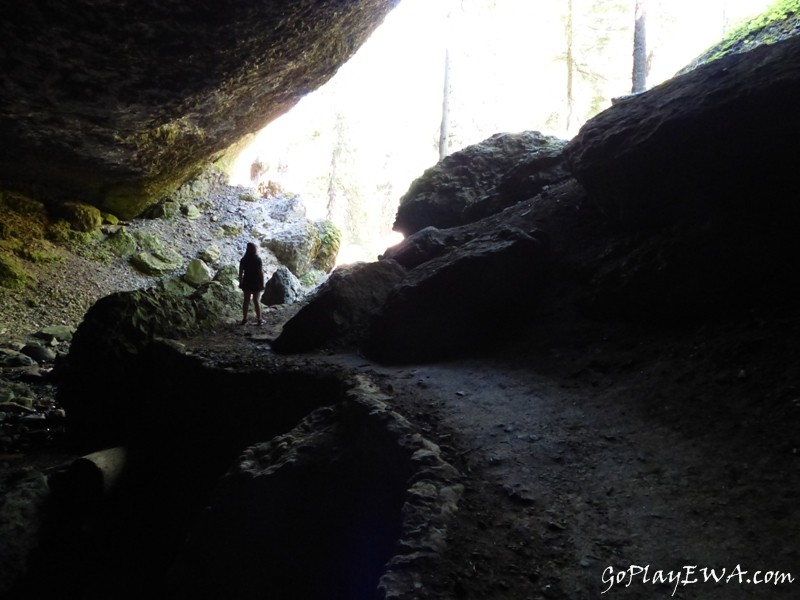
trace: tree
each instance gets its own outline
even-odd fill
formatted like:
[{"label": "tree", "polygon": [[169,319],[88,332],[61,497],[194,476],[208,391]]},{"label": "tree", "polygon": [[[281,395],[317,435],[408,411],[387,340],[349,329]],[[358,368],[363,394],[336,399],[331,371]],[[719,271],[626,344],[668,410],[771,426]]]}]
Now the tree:
[{"label": "tree", "polygon": [[567,69],[566,90],[567,111],[566,118],[566,130],[569,131],[573,117],[574,105],[574,75],[575,71],[574,24],[574,9],[573,0],[568,0],[565,28],[566,40],[566,55],[565,57]]},{"label": "tree", "polygon": [[446,48],[444,62],[444,77],[442,103],[442,111],[439,138],[439,159],[442,160],[449,154],[449,138],[450,116],[450,79],[451,61],[449,48]]},{"label": "tree", "polygon": [[345,125],[345,118],[342,112],[338,108],[335,112],[335,122],[333,132],[333,144],[331,153],[330,168],[328,174],[327,199],[326,210],[326,218],[334,221],[336,208],[338,191],[341,186],[343,153],[344,154],[346,150],[346,146],[348,138]]},{"label": "tree", "polygon": [[646,88],[647,71],[648,63],[646,33],[646,0],[635,0],[635,16],[633,44],[632,93],[643,92]]}]

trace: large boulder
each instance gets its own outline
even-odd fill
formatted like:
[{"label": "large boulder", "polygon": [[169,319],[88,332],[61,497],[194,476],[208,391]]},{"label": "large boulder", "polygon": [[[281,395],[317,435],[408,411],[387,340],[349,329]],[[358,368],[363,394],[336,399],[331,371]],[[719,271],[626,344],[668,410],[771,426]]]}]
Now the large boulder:
[{"label": "large boulder", "polygon": [[267,199],[265,206],[265,220],[257,225],[254,235],[260,240],[262,246],[270,251],[280,263],[288,268],[294,276],[300,278],[313,270],[328,273],[334,268],[341,241],[341,231],[329,220],[311,220],[306,217],[306,208],[299,196],[284,196]]},{"label": "large boulder", "polygon": [[182,290],[165,283],[148,289],[116,293],[101,299],[90,308],[74,334],[67,359],[60,367],[62,385],[59,390],[60,400],[67,412],[69,432],[83,443],[117,444],[131,427],[129,402],[144,402],[141,397],[130,397],[136,391],[125,383],[132,379],[142,379],[136,385],[146,385],[155,372],[149,372],[149,367],[137,364],[138,357],[143,354],[154,340],[162,338],[179,339],[210,329],[221,321],[238,313],[241,297],[233,284],[214,281],[201,286],[187,297]]},{"label": "large boulder", "polygon": [[565,150],[575,176],[609,217],[631,223],[665,224],[690,213],[696,222],[714,210],[754,217],[799,210],[793,194],[763,194],[765,185],[774,190],[790,190],[796,187],[796,170],[800,160],[800,146],[796,139],[800,124],[800,37],[796,37],[746,53],[727,56],[616,104],[587,122]]},{"label": "large boulder", "polygon": [[33,0],[4,11],[0,24],[0,56],[4,57],[0,99],[0,188],[29,190],[42,200],[57,201],[78,198],[126,219],[141,213],[148,205],[166,195],[221,152],[291,108],[301,98],[327,81],[356,51],[399,0],[280,0],[253,2],[248,0],[100,2],[89,0],[56,3]]},{"label": "large boulder", "polygon": [[305,306],[285,324],[279,336],[273,341],[272,346],[275,351],[286,353],[310,351],[332,341],[349,341],[362,339],[370,318],[384,302],[392,289],[407,273],[396,261],[386,260],[372,263],[355,263],[338,267],[331,275],[314,293]]},{"label": "large boulder", "polygon": [[[485,204],[474,210],[474,214],[464,213],[467,209],[487,195],[500,183],[511,169],[523,161],[531,166],[520,179],[535,178],[537,170],[547,170],[560,164],[559,156],[566,142],[557,138],[533,131],[513,134],[498,133],[483,141],[447,156],[412,183],[405,195],[401,198],[393,228],[407,236],[426,227],[449,228],[479,219],[491,212],[490,205]],[[563,178],[559,171],[541,177],[542,181],[556,181]],[[531,189],[530,198],[536,192]]]},{"label": "large boulder", "polygon": [[368,356],[384,362],[414,362],[448,358],[504,338],[532,309],[540,293],[547,267],[548,245],[544,236],[511,227],[493,229],[446,253],[415,267],[391,293],[371,323],[364,349]]}]

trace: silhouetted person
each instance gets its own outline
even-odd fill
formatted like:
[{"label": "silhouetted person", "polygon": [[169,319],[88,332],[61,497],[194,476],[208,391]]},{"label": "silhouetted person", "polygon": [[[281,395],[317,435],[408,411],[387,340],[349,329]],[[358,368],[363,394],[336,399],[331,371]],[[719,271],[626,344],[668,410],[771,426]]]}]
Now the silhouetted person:
[{"label": "silhouetted person", "polygon": [[239,287],[244,292],[242,325],[246,324],[247,320],[250,299],[252,296],[258,326],[262,324],[262,317],[260,299],[261,294],[265,287],[263,267],[262,259],[258,255],[258,250],[255,243],[251,242],[247,244],[246,251],[240,261],[239,268]]}]

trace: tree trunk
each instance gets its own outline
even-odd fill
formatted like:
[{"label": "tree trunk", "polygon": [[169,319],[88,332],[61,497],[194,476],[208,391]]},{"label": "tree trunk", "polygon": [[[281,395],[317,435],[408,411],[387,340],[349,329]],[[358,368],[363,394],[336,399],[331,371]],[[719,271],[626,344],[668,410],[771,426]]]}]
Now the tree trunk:
[{"label": "tree trunk", "polygon": [[635,19],[633,45],[632,93],[644,92],[646,88],[647,68],[648,59],[647,54],[646,31],[646,0],[636,0],[635,7]]},{"label": "tree trunk", "polygon": [[574,23],[573,0],[568,0],[566,23],[565,29],[566,37],[566,62],[567,70],[566,93],[567,110],[566,119],[566,131],[570,130],[574,108],[574,73],[575,69],[574,48]]},{"label": "tree trunk", "polygon": [[337,190],[340,184],[339,177],[339,169],[344,146],[346,143],[344,132],[344,117],[337,109],[336,114],[336,121],[334,127],[334,145],[332,149],[330,167],[328,177],[326,216],[327,220],[333,220],[336,204]]},{"label": "tree trunk", "polygon": [[450,115],[450,53],[447,48],[445,51],[442,111],[439,138],[439,159],[442,160],[449,154],[449,137]]}]

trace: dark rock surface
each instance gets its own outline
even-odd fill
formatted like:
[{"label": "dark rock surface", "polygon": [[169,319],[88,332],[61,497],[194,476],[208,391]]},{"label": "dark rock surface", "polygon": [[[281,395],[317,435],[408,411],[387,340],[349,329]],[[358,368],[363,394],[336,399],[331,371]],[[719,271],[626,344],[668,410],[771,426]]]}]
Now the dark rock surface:
[{"label": "dark rock surface", "polygon": [[[381,361],[410,362],[440,359],[474,350],[486,344],[488,340],[502,339],[523,315],[533,310],[547,266],[548,248],[544,239],[515,228],[506,228],[487,233],[417,267],[395,287],[372,322],[365,346],[368,355]],[[485,315],[503,312],[503,321],[487,320]]]},{"label": "dark rock surface", "polygon": [[0,59],[3,73],[0,99],[0,187],[25,191],[39,199],[78,200],[93,204],[128,219],[187,179],[202,164],[289,109],[297,100],[329,79],[378,25],[398,0],[286,0],[256,3],[240,0],[205,2],[116,2],[82,0],[75,2],[28,2],[3,8],[0,23]]},{"label": "dark rock surface", "polygon": [[287,267],[280,265],[266,283],[264,291],[261,298],[261,302],[266,306],[281,304],[286,304],[294,302],[300,298],[300,282]]},{"label": "dark rock surface", "polygon": [[405,269],[394,261],[386,260],[375,263],[356,263],[339,267],[331,275],[313,294],[311,298],[283,328],[281,333],[272,343],[272,348],[279,352],[303,352],[318,348],[329,341],[356,340],[363,338],[370,316],[384,303],[389,293],[405,274]]},{"label": "dark rock surface", "polygon": [[[592,318],[661,322],[680,322],[760,306],[789,306],[792,296],[789,290],[800,262],[800,244],[792,226],[799,209],[791,192],[794,167],[800,160],[794,137],[800,127],[795,106],[800,104],[800,37],[723,59],[618,104],[591,120],[565,150],[576,178],[543,186],[538,194],[525,200],[537,178],[536,160],[524,161],[496,186],[498,212],[473,223],[449,228],[439,227],[438,203],[422,202],[414,212],[416,233],[382,255],[398,261],[409,270],[372,319],[363,350],[374,359],[389,361],[437,360],[504,340],[511,333],[535,336],[538,327],[550,328],[557,318],[571,319],[570,310]],[[425,177],[426,198],[446,198],[457,185],[460,198],[485,198],[486,182],[474,178],[455,178],[446,158],[437,168],[435,177]],[[444,203],[454,216],[461,202]],[[538,161],[545,171],[552,165]]]},{"label": "dark rock surface", "polygon": [[[560,171],[544,176],[545,169],[560,164],[559,155],[566,142],[557,138],[532,131],[515,134],[499,133],[483,141],[453,153],[428,170],[413,183],[400,201],[393,229],[408,236],[426,227],[448,228],[474,221],[504,207],[496,201],[473,206],[502,182],[507,174],[521,162],[530,167],[518,167],[526,172],[524,176],[515,172],[514,181],[536,175],[544,182],[555,182],[565,177]],[[537,186],[534,182],[526,197],[531,197],[537,193],[543,183]]]},{"label": "dark rock surface", "polygon": [[691,215],[695,219],[725,219],[731,213],[758,220],[768,215],[796,214],[798,205],[789,191],[795,186],[795,170],[800,161],[800,148],[796,140],[800,122],[800,36],[715,61],[615,105],[586,123],[565,150],[575,176],[612,219],[643,222],[658,225]]}]

